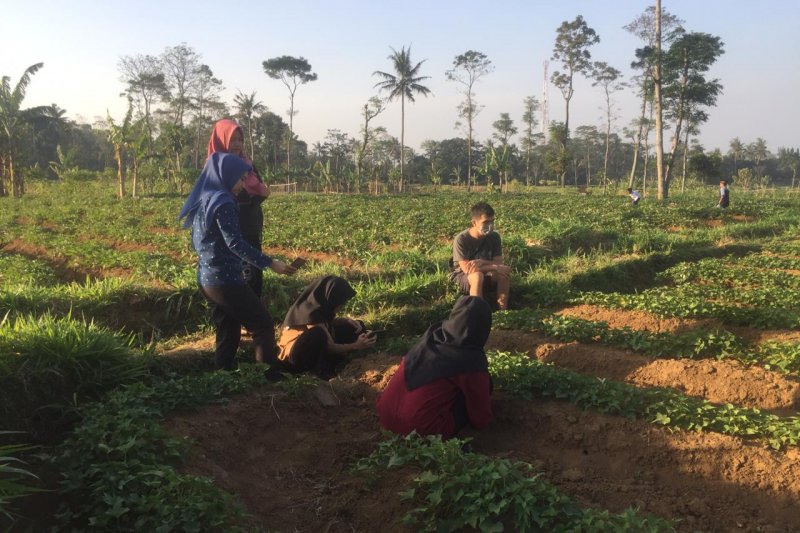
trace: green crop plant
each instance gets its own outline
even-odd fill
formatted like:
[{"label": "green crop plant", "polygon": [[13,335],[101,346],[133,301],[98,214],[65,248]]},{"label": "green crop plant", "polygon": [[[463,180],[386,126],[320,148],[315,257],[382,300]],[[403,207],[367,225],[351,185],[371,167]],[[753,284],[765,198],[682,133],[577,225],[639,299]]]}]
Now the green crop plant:
[{"label": "green crop plant", "polygon": [[414,433],[405,437],[393,436],[379,444],[374,453],[358,462],[355,469],[367,475],[381,475],[387,469],[403,467],[412,468],[417,472],[409,488],[399,493],[401,500],[411,503],[412,507],[401,521],[419,531],[440,532],[470,531],[497,532],[508,530],[523,532],[536,531],[584,531],[601,532],[634,531],[649,532],[674,531],[674,524],[657,518],[641,516],[631,509],[617,515],[591,509],[583,509],[545,480],[529,464],[464,451],[465,442],[458,439],[443,440],[438,436],[421,437]]}]

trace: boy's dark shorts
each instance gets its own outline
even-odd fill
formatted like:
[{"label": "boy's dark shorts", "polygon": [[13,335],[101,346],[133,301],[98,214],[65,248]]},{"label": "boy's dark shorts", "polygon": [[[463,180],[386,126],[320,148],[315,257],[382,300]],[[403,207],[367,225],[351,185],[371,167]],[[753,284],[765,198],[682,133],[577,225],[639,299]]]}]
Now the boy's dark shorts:
[{"label": "boy's dark shorts", "polygon": [[[456,284],[461,292],[466,295],[470,295],[470,289],[468,277],[464,272],[459,271],[451,273],[451,278]],[[494,277],[485,275],[483,284],[484,292],[491,291],[496,291],[497,287],[496,281]]]}]

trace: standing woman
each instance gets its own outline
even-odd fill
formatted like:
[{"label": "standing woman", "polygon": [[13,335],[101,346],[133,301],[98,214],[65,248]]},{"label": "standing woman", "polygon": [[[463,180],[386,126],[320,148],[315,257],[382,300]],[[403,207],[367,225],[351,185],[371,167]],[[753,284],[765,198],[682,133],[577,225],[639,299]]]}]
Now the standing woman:
[{"label": "standing woman", "polygon": [[[244,239],[258,251],[262,250],[263,213],[261,204],[269,195],[269,190],[254,167],[246,175],[242,189],[236,196],[239,206],[239,224]],[[244,140],[242,129],[233,119],[221,119],[215,123],[209,140],[207,156],[217,152],[230,153],[238,156],[252,166],[252,162],[243,152]],[[245,280],[259,298],[263,289],[263,276],[261,270],[253,268],[249,263],[242,261],[242,271]]]},{"label": "standing woman", "polygon": [[333,374],[337,365],[344,361],[347,353],[374,345],[376,339],[367,335],[362,322],[347,318],[337,318],[336,314],[343,305],[355,296],[355,291],[347,281],[341,277],[329,275],[315,281],[306,287],[288,311],[281,330],[281,336],[278,344],[279,352],[278,357],[286,368],[295,372],[313,372],[322,377],[328,377]]},{"label": "standing woman", "polygon": [[439,435],[449,439],[468,423],[477,429],[484,429],[492,419],[490,394],[491,382],[484,346],[488,338],[492,323],[490,306],[482,297],[464,296],[457,301],[448,319],[429,328],[417,344],[408,351],[377,403],[377,409],[382,427],[401,435],[406,435],[414,431],[421,435]]},{"label": "standing woman", "polygon": [[258,296],[243,280],[241,265],[243,261],[261,270],[269,268],[280,274],[291,275],[295,269],[278,260],[266,256],[243,239],[239,224],[239,208],[236,198],[243,188],[245,178],[252,169],[251,165],[233,154],[213,153],[208,159],[192,191],[181,209],[179,219],[185,218],[184,227],[192,226],[192,244],[198,255],[198,269],[197,276],[200,292],[212,305],[212,321],[216,328],[216,368],[229,370],[235,367],[235,355],[239,344],[242,325],[252,332],[256,360],[260,362],[273,362],[275,353],[274,322]]}]

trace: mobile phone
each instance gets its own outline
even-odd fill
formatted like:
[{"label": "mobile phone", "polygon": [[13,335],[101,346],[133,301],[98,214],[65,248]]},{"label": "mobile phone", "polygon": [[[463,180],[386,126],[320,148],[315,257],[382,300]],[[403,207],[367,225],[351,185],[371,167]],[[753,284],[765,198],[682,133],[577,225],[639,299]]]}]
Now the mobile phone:
[{"label": "mobile phone", "polygon": [[302,267],[306,265],[307,261],[307,260],[301,257],[296,257],[290,264],[290,266],[296,269],[302,268]]},{"label": "mobile phone", "polygon": [[384,330],[368,330],[367,329],[366,334],[368,338],[376,338],[379,333],[383,333],[386,331]]}]

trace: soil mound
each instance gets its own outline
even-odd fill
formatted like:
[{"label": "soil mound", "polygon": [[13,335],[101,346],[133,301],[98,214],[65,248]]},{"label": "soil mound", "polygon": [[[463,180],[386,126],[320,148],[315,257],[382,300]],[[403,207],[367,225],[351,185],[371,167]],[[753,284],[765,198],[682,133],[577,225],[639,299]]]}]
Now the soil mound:
[{"label": "soil mound", "polygon": [[707,319],[685,319],[660,317],[643,311],[616,309],[612,309],[591,305],[580,305],[559,310],[557,314],[563,316],[579,318],[586,320],[607,322],[610,328],[620,329],[628,327],[634,330],[645,330],[655,333],[679,333],[691,330],[708,328],[718,324],[715,320]]},{"label": "soil mound", "polygon": [[559,343],[525,332],[509,330],[494,330],[490,336],[487,348],[527,353],[537,359],[587,375],[627,382],[644,387],[671,387],[691,396],[700,397],[715,403],[730,403],[747,407],[794,413],[800,406],[800,380],[756,367],[747,367],[732,361],[673,359],[656,359],[624,350],[597,344]]}]

